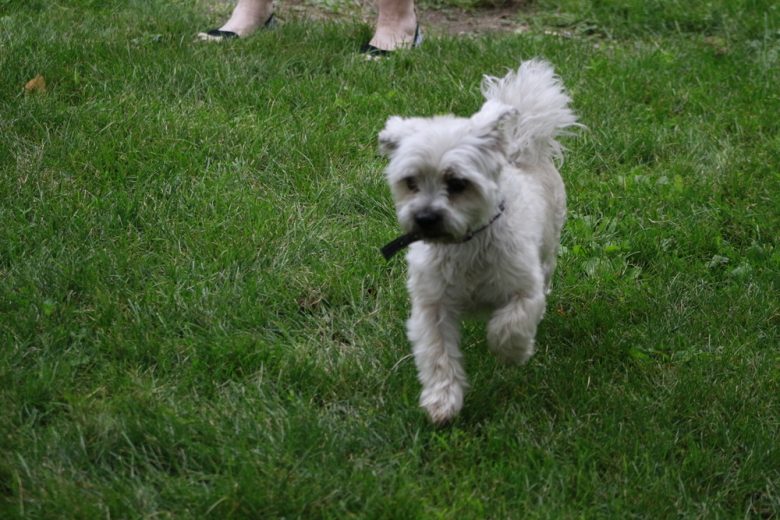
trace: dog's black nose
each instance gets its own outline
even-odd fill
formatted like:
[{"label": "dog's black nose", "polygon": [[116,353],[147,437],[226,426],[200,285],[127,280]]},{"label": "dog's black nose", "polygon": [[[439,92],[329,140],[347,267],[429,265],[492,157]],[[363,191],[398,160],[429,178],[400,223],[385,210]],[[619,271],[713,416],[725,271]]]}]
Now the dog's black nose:
[{"label": "dog's black nose", "polygon": [[429,209],[425,209],[415,214],[414,218],[417,225],[423,230],[427,229],[431,229],[436,227],[442,223],[442,217],[441,213]]}]

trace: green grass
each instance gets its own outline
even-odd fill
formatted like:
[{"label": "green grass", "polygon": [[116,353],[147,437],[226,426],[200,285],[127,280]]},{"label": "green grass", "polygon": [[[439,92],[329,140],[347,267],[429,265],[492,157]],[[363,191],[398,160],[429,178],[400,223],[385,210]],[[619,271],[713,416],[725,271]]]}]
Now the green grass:
[{"label": "green grass", "polygon": [[[541,2],[518,8],[518,20],[532,25],[528,34],[427,40],[423,48],[377,63],[365,63],[355,52],[370,28],[287,20],[278,29],[223,46],[194,43],[193,32],[214,25],[203,2],[0,1],[0,476],[0,518],[192,517],[595,518],[773,518],[780,514],[780,55],[780,7],[768,2]],[[564,168],[571,208],[553,294],[540,329],[538,355],[524,368],[503,367],[486,353],[483,325],[469,322],[463,331],[466,362],[473,386],[460,417],[450,428],[433,428],[416,405],[419,389],[402,326],[408,311],[403,261],[384,262],[376,249],[398,232],[374,140],[388,115],[469,114],[480,106],[479,80],[535,55],[554,62],[588,131],[568,141]],[[25,82],[40,72],[49,86],[44,94],[23,94]]]}]

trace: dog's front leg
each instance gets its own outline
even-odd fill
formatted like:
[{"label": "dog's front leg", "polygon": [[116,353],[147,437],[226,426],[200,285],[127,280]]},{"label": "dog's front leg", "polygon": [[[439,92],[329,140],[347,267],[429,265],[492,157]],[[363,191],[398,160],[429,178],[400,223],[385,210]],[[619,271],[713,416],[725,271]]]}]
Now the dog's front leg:
[{"label": "dog's front leg", "polygon": [[462,356],[458,347],[459,337],[459,327],[457,313],[438,303],[422,303],[413,300],[411,316],[407,323],[408,338],[412,344],[419,379],[423,387],[419,403],[427,412],[433,422],[444,423],[455,417],[462,407],[464,394],[467,387],[466,375],[462,365]]},{"label": "dog's front leg", "polygon": [[522,364],[528,361],[535,351],[535,337],[537,326],[544,314],[546,299],[543,293],[539,292],[529,297],[517,296],[504,306],[496,310],[488,323],[487,332],[488,345],[491,351],[501,360],[508,363]]}]

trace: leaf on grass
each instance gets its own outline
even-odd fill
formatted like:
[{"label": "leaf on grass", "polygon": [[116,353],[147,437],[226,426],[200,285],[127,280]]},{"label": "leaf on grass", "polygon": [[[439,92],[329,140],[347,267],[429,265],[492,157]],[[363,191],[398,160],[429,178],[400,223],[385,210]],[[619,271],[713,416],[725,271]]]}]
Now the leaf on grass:
[{"label": "leaf on grass", "polygon": [[749,278],[752,273],[752,266],[749,264],[744,262],[729,272],[729,276],[739,279],[744,279]]},{"label": "leaf on grass", "polygon": [[629,347],[628,352],[629,356],[635,360],[640,361],[650,361],[651,357],[647,353],[640,349],[636,347]]},{"label": "leaf on grass", "polygon": [[44,78],[40,73],[26,83],[24,87],[25,92],[32,93],[42,93],[46,92],[46,83]]},{"label": "leaf on grass", "polygon": [[53,315],[56,309],[56,304],[53,300],[47,299],[43,302],[42,311],[43,309],[43,314],[48,317]]},{"label": "leaf on grass", "polygon": [[723,256],[719,255],[714,255],[710,261],[708,262],[707,267],[711,269],[716,268],[722,266],[726,264],[730,261],[728,257]]}]

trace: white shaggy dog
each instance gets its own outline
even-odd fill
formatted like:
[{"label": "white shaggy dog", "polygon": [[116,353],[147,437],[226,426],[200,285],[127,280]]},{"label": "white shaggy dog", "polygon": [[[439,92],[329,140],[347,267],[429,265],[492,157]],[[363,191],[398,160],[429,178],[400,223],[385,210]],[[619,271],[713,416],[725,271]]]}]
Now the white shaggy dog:
[{"label": "white shaggy dog", "polygon": [[467,382],[459,346],[459,320],[464,313],[490,312],[487,332],[489,349],[501,359],[513,363],[524,363],[533,355],[535,331],[544,313],[565,216],[565,187],[553,161],[562,155],[556,137],[577,123],[560,80],[548,63],[532,59],[502,78],[485,77],[482,88],[486,101],[480,111],[468,119],[449,115],[426,118],[390,117],[379,135],[380,151],[390,159],[386,172],[396,207],[398,219],[406,234],[383,248],[386,259],[408,244],[408,285],[412,308],[407,327],[422,387],[420,403],[435,423],[450,421],[461,409]]}]

